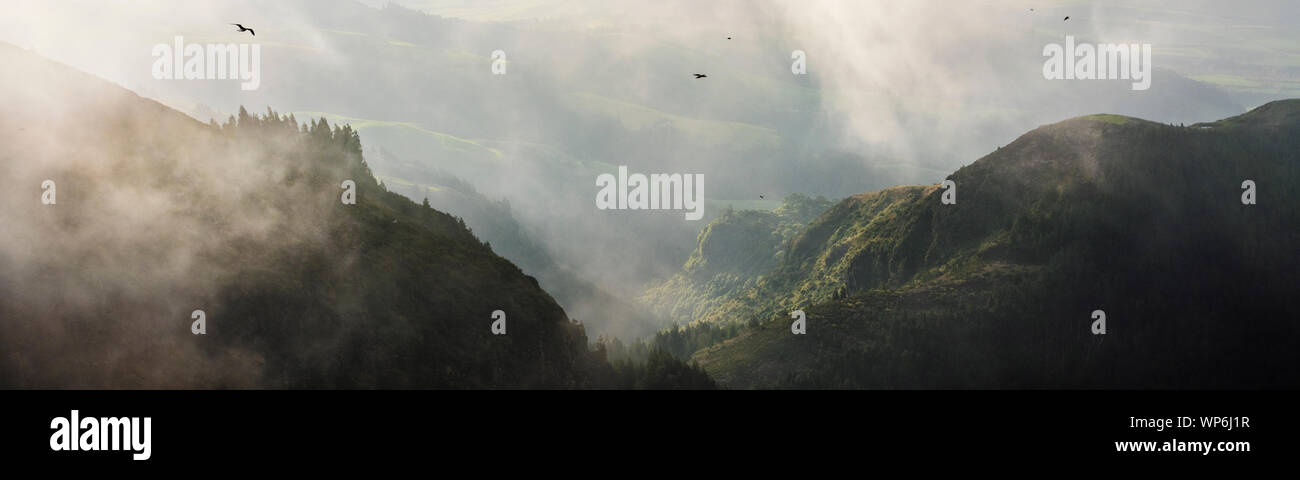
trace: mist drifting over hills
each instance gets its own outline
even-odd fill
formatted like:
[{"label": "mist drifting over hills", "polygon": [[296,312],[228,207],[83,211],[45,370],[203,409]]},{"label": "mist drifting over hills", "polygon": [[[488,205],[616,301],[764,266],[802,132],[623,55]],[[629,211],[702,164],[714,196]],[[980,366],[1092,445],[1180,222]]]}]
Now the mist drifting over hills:
[{"label": "mist drifting over hills", "polygon": [[[63,171],[58,214],[39,218],[22,209],[6,210],[5,287],[11,315],[77,316],[117,298],[112,315],[142,319],[108,332],[146,332],[200,298],[229,300],[244,318],[291,318],[299,310],[331,334],[247,336],[219,348],[195,346],[184,331],[124,354],[105,344],[74,344],[94,324],[27,323],[11,339],[7,378],[51,383],[252,385],[285,384],[440,386],[645,384],[650,375],[605,362],[658,360],[677,380],[696,379],[690,360],[732,386],[885,386],[910,382],[1042,385],[1140,385],[1150,377],[1106,377],[1073,356],[1041,372],[1001,368],[956,374],[945,361],[978,359],[999,347],[984,324],[937,331],[931,322],[1005,314],[1023,323],[1065,313],[1041,305],[1087,299],[1002,295],[1007,285],[1095,280],[1102,255],[1061,232],[1135,233],[1143,222],[1172,221],[1184,233],[1212,233],[1220,250],[1202,251],[1157,229],[1154,243],[1126,242],[1134,258],[1159,245],[1162,270],[1199,254],[1244,254],[1250,245],[1230,242],[1226,232],[1244,228],[1275,242],[1261,254],[1285,267],[1290,212],[1270,210],[1254,225],[1212,202],[1198,221],[1185,204],[1210,192],[1232,200],[1243,178],[1272,179],[1278,200],[1296,188],[1281,138],[1295,130],[1281,100],[1300,96],[1300,39],[1294,2],[777,1],[415,0],[161,1],[16,1],[7,4],[0,32],[6,48],[5,178],[26,187]],[[598,210],[596,179],[620,171],[703,176],[703,220],[684,220],[680,211]],[[1135,90],[1128,81],[1051,80],[1043,76],[1045,45],[1150,44],[1150,89]],[[156,45],[257,44],[258,87],[244,90],[238,80],[174,80],[155,77]],[[840,337],[808,362],[882,364],[875,370],[805,371],[762,363],[802,351],[776,340],[777,322],[799,307],[844,319]],[[512,350],[474,347],[484,333],[461,324],[493,302],[513,305],[546,339],[497,371],[491,365]],[[311,150],[287,133],[224,138],[232,120],[297,128],[320,121],[346,131],[336,151]],[[152,367],[119,375],[23,377],[44,362],[70,373],[88,362],[126,366],[120,355],[184,359],[221,368]],[[387,195],[358,218],[329,210],[344,175]],[[1214,306],[1204,325],[1252,313],[1289,314],[1270,292]],[[1287,386],[1291,377],[1251,377],[1236,385],[1227,366],[1204,377],[1170,379],[1164,386]],[[1281,339],[1233,368],[1266,363],[1293,340],[1294,327],[1271,323],[1247,334]],[[1224,270],[1187,270],[1183,275],[1283,275],[1230,255]],[[927,317],[890,317],[901,330],[881,328],[875,307],[900,315],[910,301],[946,306]],[[963,214],[935,210],[936,183],[957,180]],[[894,360],[966,337],[978,346],[950,357]],[[1253,111],[1269,128],[1191,128]],[[1200,334],[1233,337],[1216,355],[1249,350],[1247,339],[1215,325]],[[424,296],[383,295],[401,282],[440,289]],[[1174,348],[1189,362],[1214,363],[1215,355],[1195,356],[1196,336]],[[356,275],[376,280],[352,294],[334,280]],[[1138,195],[1139,183],[1170,181],[1168,195]],[[1031,349],[1012,350],[992,365],[1040,357]],[[477,333],[452,342],[435,334],[450,325]],[[1224,285],[1208,283],[1169,294],[1204,296]],[[1125,277],[1126,285],[1165,285],[1166,277]],[[26,190],[10,190],[10,206],[38,200]],[[349,252],[362,246],[393,254],[379,259]],[[79,347],[93,360],[60,358],[58,352]],[[387,377],[373,373],[388,362],[407,366]],[[66,340],[47,346],[25,345],[29,336]],[[252,245],[258,252],[244,264],[229,259]],[[1100,203],[1146,218],[1088,209]],[[452,312],[422,324],[417,312]],[[457,274],[455,258],[473,266]],[[1142,334],[1160,337],[1160,322]],[[89,210],[66,212],[81,199]],[[367,223],[380,217],[400,227]]]}]

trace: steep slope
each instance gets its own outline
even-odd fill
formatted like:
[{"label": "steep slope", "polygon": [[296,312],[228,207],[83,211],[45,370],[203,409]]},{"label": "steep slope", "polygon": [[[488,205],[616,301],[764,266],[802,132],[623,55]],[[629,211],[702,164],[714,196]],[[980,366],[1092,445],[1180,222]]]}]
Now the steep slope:
[{"label": "steep slope", "polygon": [[[773,320],[724,344],[698,352],[695,358],[722,382],[739,385],[866,386],[970,385],[975,386],[1290,387],[1300,384],[1295,369],[1279,367],[1300,361],[1300,312],[1291,300],[1300,262],[1295,246],[1300,239],[1300,101],[1283,101],[1214,124],[1180,127],[1109,115],[1084,117],[1042,127],[949,176],[957,186],[957,205],[942,205],[938,187],[902,187],[845,199],[798,234],[785,261],[756,286],[701,317],[707,321],[740,321],[755,317]],[[808,312],[808,335],[790,335],[789,312],[799,308]],[[1105,310],[1110,330],[1104,337],[1090,334],[1091,311]],[[1259,204],[1242,205],[1243,180],[1258,184]]]},{"label": "steep slope", "polygon": [[805,224],[831,205],[825,198],[811,198],[798,194],[791,194],[775,211],[728,209],[708,224],[698,237],[697,246],[683,266],[682,272],[674,275],[663,283],[647,290],[639,300],[660,315],[680,324],[691,323],[716,307],[718,302],[753,287],[761,276],[780,264],[791,239]]},{"label": "steep slope", "polygon": [[[584,386],[609,368],[587,346],[584,333],[536,282],[475,238],[458,219],[412,202],[377,185],[364,161],[356,132],[319,121],[301,127],[274,112],[258,117],[242,112],[234,125],[205,125],[123,89],[8,45],[0,45],[0,100],[6,107],[0,118],[0,177],[6,185],[0,216],[0,387],[373,387]],[[507,313],[507,335],[491,334],[494,310]],[[191,334],[192,311],[203,310],[207,334]],[[356,204],[341,202],[345,179],[356,182]],[[54,181],[54,204],[42,204],[44,181]]]}]

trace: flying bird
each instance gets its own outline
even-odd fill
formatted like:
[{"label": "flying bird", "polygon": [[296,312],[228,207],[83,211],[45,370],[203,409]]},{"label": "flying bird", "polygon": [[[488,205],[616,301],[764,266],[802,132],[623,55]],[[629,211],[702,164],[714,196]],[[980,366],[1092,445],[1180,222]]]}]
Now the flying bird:
[{"label": "flying bird", "polygon": [[1064,21],[1068,21],[1070,18],[1071,17],[1067,16],[1062,20]]},{"label": "flying bird", "polygon": [[704,74],[700,74],[696,73],[697,74],[693,74],[696,79],[705,78],[708,76]]},{"label": "flying bird", "polygon": [[729,40],[730,40],[733,38],[729,36],[729,37],[726,38]]},{"label": "flying bird", "polygon": [[255,32],[253,29],[245,27],[240,24],[236,23],[235,23],[230,24],[239,28],[238,32],[242,32],[246,31],[250,33],[251,35],[255,36]]},{"label": "flying bird", "polygon": [[760,194],[759,197],[760,199],[764,199],[765,198],[764,195]]}]

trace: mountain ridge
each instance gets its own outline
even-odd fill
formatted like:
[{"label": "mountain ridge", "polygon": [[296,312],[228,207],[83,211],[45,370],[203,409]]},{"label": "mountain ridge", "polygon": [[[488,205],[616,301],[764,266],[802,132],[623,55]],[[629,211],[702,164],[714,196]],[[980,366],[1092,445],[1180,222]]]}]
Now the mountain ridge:
[{"label": "mountain ridge", "polygon": [[[1300,261],[1292,250],[1300,225],[1294,206],[1300,181],[1294,133],[1300,132],[1300,101],[1281,101],[1220,122],[1221,128],[1184,127],[1108,115],[1079,117],[1039,127],[948,176],[956,186],[956,205],[942,205],[939,186],[904,186],[848,197],[809,223],[791,241],[788,256],[747,290],[712,302],[719,306],[696,317],[697,322],[723,324],[760,320],[759,326],[723,343],[701,349],[692,356],[723,384],[750,386],[876,385],[1137,386],[1174,387],[1295,385],[1288,376],[1259,377],[1263,362],[1295,357],[1279,344],[1252,351],[1253,339],[1270,331],[1284,345],[1296,346],[1296,311],[1282,300]],[[1088,312],[1105,307],[1146,314],[1145,321],[1101,346],[1090,344]],[[1241,206],[1241,182],[1253,178],[1272,198],[1255,205]],[[1211,345],[1168,344],[1161,355],[1140,353],[1136,344],[1162,345],[1170,334],[1184,342],[1205,342],[1210,331],[1222,336]],[[810,339],[789,334],[789,311],[807,309]],[[1140,359],[1151,367],[1133,372],[1115,371],[1115,361]],[[1038,336],[1006,347],[1006,328]],[[1245,313],[1270,313],[1252,323],[1231,322]],[[835,367],[812,372],[797,366],[801,362]],[[911,346],[886,332],[909,331]],[[1188,322],[1198,325],[1195,334],[1175,334]],[[966,337],[972,346],[947,354]],[[1097,349],[1107,350],[1109,361],[1096,360]],[[836,338],[813,336],[815,327]],[[996,365],[979,371],[970,365]]]}]

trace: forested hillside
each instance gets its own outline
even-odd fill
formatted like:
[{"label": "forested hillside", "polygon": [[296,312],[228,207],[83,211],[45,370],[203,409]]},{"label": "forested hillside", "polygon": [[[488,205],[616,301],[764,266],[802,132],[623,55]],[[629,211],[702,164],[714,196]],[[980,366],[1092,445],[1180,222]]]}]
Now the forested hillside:
[{"label": "forested hillside", "polygon": [[[1175,126],[1110,115],[1083,117],[1039,128],[949,176],[957,188],[955,205],[943,205],[939,186],[897,188],[851,197],[827,211],[796,236],[785,259],[748,290],[716,301],[720,306],[699,316],[702,322],[762,323],[731,340],[697,352],[694,358],[723,383],[746,386],[1038,386],[1279,388],[1300,385],[1296,372],[1270,367],[1300,361],[1300,313],[1292,300],[1300,269],[1300,208],[1300,100],[1271,103],[1244,115],[1209,124]],[[790,312],[801,308],[808,314],[808,335],[791,335]],[[1108,334],[1092,335],[1093,310],[1106,312]],[[1257,204],[1243,205],[1243,181],[1257,184]]]},{"label": "forested hillside", "polygon": [[[626,387],[710,386],[708,376],[668,356],[643,365],[610,366],[601,350],[589,348],[585,333],[536,282],[473,235],[463,221],[388,191],[369,172],[356,131],[319,120],[304,121],[272,111],[204,124],[123,89],[8,45],[0,45],[0,88],[6,108],[0,119],[0,176],[6,185],[0,217],[0,384],[9,387]],[[505,313],[506,331],[498,336],[492,331],[495,310]],[[204,322],[202,335],[191,330],[200,316]]]}]

